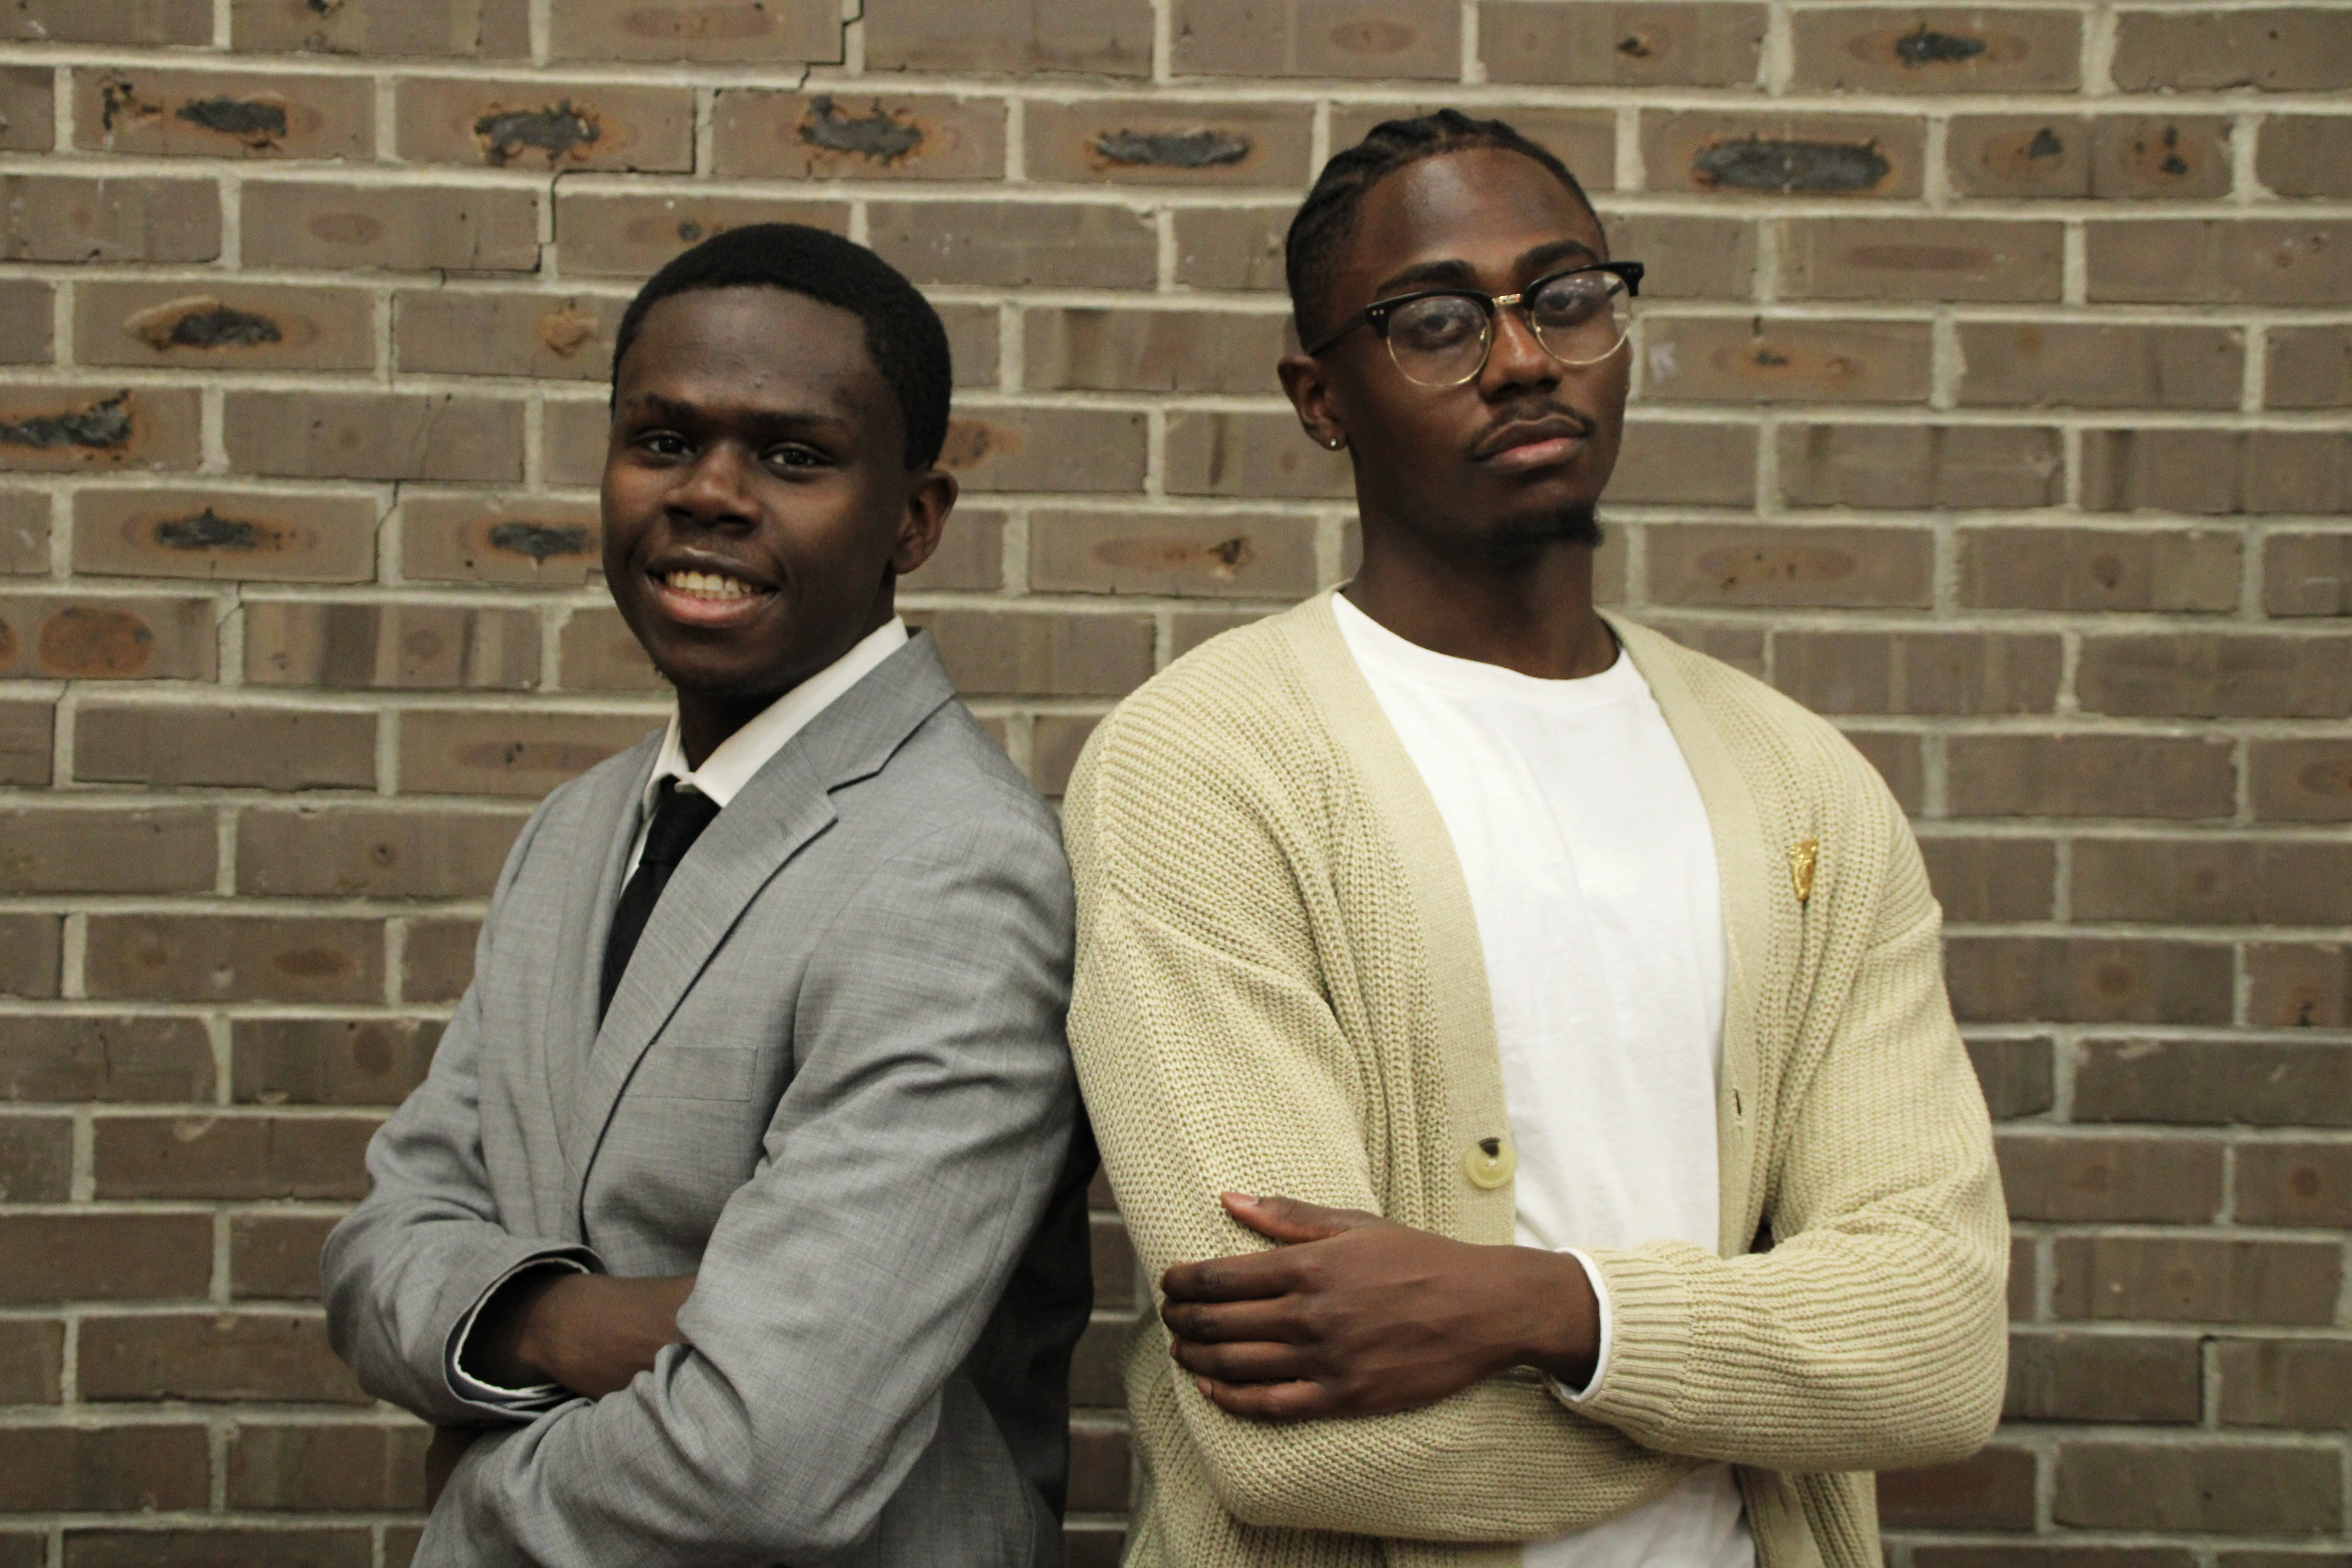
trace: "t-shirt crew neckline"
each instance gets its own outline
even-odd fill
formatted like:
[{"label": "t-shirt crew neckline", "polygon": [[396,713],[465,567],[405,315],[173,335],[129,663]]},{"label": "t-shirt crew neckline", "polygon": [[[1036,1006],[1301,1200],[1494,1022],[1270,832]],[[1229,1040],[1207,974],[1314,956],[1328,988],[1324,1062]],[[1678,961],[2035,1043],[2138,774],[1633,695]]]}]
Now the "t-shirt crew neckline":
[{"label": "t-shirt crew neckline", "polygon": [[1646,683],[1620,644],[1609,668],[1590,676],[1560,679],[1530,676],[1504,667],[1441,653],[1408,640],[1379,623],[1339,593],[1330,597],[1334,613],[1347,624],[1352,652],[1373,658],[1391,674],[1455,695],[1489,700],[1500,698],[1541,705],[1553,711],[1582,710],[1635,699],[1649,690]]}]

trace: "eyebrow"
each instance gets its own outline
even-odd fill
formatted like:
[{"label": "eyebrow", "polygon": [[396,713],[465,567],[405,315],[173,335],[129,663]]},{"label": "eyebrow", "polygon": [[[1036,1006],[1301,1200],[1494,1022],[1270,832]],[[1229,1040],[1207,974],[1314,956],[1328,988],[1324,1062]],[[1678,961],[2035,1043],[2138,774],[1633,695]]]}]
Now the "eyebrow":
[{"label": "eyebrow", "polygon": [[[649,391],[632,395],[623,405],[625,410],[634,405],[663,420],[690,424],[710,416],[703,406]],[[838,416],[805,410],[773,409],[758,411],[751,416],[754,423],[765,426],[800,428],[819,427],[848,431],[853,422]]]},{"label": "eyebrow", "polygon": [[[1475,283],[1475,270],[1466,260],[1450,258],[1418,264],[1402,269],[1377,285],[1374,291],[1376,300],[1416,285],[1444,286],[1454,284],[1469,285]],[[1579,240],[1566,237],[1541,244],[1522,254],[1514,264],[1517,270],[1530,271],[1575,256],[1596,261],[1601,258],[1591,247]]]}]

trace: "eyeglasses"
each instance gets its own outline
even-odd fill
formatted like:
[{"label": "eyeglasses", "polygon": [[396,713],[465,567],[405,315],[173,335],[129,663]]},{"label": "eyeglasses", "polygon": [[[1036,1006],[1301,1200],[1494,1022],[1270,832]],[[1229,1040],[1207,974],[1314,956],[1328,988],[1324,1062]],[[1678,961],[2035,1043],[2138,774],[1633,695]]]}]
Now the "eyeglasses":
[{"label": "eyeglasses", "polygon": [[1491,353],[1498,309],[1516,308],[1545,352],[1566,365],[1583,366],[1609,359],[1624,342],[1630,331],[1630,300],[1636,295],[1645,267],[1637,261],[1614,261],[1571,268],[1539,278],[1517,294],[1492,296],[1475,290],[1433,289],[1375,301],[1304,352],[1318,355],[1360,325],[1370,324],[1384,340],[1397,369],[1416,384],[1435,388],[1457,386],[1480,375]]}]

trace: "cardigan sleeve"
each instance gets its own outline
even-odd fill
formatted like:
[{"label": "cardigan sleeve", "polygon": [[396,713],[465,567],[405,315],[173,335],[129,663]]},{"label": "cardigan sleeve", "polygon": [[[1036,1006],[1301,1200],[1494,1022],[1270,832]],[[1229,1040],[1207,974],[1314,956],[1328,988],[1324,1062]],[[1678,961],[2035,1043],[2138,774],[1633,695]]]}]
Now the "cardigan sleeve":
[{"label": "cardigan sleeve", "polygon": [[1958,1459],[1990,1438],[2003,1404],[2008,1229],[1986,1108],[1948,1006],[1941,969],[1940,921],[1909,826],[1873,776],[1857,811],[1880,813],[1874,834],[1886,847],[1863,940],[1841,975],[1817,974],[1775,1110],[1779,1140],[1765,1200],[1775,1244],[1769,1251],[1727,1259],[1676,1243],[1596,1253],[1616,1308],[1610,1376],[1581,1409],[1654,1448],[1791,1471],[1887,1469]]},{"label": "cardigan sleeve", "polygon": [[[1271,1245],[1222,1213],[1220,1192],[1280,1193],[1324,1205],[1377,1210],[1389,1087],[1350,1045],[1322,973],[1347,955],[1320,952],[1307,900],[1329,895],[1282,849],[1305,831],[1275,817],[1302,805],[1286,792],[1236,782],[1244,762],[1210,743],[1150,746],[1144,763],[1118,754],[1127,718],[1107,721],[1072,782],[1065,824],[1079,892],[1079,946],[1070,1039],[1106,1163],[1149,1279],[1178,1262],[1261,1250]],[[1493,1378],[1422,1409],[1369,1417],[1268,1425],[1220,1411],[1165,1357],[1166,1333],[1153,1325],[1150,1362],[1139,1353],[1129,1373],[1139,1408],[1176,1406],[1182,1442],[1223,1511],[1244,1523],[1431,1541],[1492,1542],[1539,1538],[1593,1524],[1666,1490],[1694,1468],[1559,1405],[1532,1373]]]}]

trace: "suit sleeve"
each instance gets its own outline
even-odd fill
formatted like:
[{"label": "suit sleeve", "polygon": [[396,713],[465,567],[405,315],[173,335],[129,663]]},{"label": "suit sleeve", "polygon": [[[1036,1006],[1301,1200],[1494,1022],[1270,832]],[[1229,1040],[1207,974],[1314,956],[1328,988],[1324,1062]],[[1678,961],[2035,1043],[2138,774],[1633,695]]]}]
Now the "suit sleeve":
[{"label": "suit sleeve", "polygon": [[[1066,826],[1080,894],[1080,946],[1070,1031],[1091,1121],[1147,1277],[1155,1282],[1174,1263],[1258,1251],[1272,1245],[1222,1213],[1220,1192],[1277,1193],[1325,1205],[1381,1211],[1374,1158],[1411,1159],[1412,1130],[1378,1131],[1389,1102],[1379,1063],[1365,1060],[1336,1011],[1324,964],[1307,902],[1330,894],[1312,869],[1289,864],[1277,841],[1314,831],[1295,820],[1279,835],[1266,826],[1276,814],[1305,809],[1281,790],[1208,778],[1164,743],[1129,742],[1118,716],[1099,729],[1066,802]],[[1534,1374],[1493,1378],[1422,1409],[1370,1416],[1270,1425],[1233,1416],[1211,1403],[1171,1363],[1137,1357],[1128,1385],[1138,1425],[1160,1429],[1225,1512],[1244,1524],[1466,1543],[1532,1540],[1592,1525],[1666,1490],[1695,1468],[1562,1406]]]},{"label": "suit sleeve", "polygon": [[438,1425],[461,1425],[518,1419],[530,1412],[460,1395],[448,1375],[457,1340],[488,1294],[516,1271],[541,1259],[590,1268],[602,1268],[592,1249],[513,1236],[499,1220],[482,1152],[478,1070],[483,1046],[478,986],[499,959],[497,938],[507,894],[530,852],[546,808],[526,824],[509,857],[477,945],[476,977],[443,1034],[425,1080],[373,1136],[367,1151],[370,1194],[332,1232],[322,1254],[322,1271],[331,1342],[367,1390]]},{"label": "suit sleeve", "polygon": [[933,1436],[945,1384],[970,1352],[1009,1279],[1056,1183],[1075,1120],[1077,1098],[1064,1033],[1073,912],[1065,860],[1042,811],[963,820],[918,841],[873,871],[816,946],[793,1023],[799,1069],[775,1111],[761,1170],[726,1204],[678,1323],[689,1344],[671,1347],[625,1392],[562,1408],[468,1452],[429,1527],[417,1561],[500,1564],[770,1564],[826,1557],[863,1537]]}]

